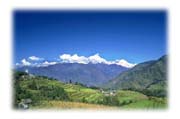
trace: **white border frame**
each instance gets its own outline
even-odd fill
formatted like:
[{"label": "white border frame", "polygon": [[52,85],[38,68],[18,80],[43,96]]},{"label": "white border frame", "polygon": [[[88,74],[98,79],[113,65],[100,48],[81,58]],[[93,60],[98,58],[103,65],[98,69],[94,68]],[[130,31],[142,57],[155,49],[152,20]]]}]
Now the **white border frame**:
[{"label": "white border frame", "polygon": [[[178,44],[180,39],[179,35],[180,29],[180,14],[177,12],[180,11],[180,7],[178,5],[178,0],[58,0],[60,1],[52,0],[13,0],[15,1],[7,0],[1,0],[0,5],[0,42],[1,40],[0,46],[0,56],[1,54],[0,61],[0,112],[2,118],[11,119],[37,119],[41,118],[46,119],[72,118],[76,118],[80,119],[89,118],[89,119],[96,118],[102,118],[106,119],[111,118],[117,119],[122,118],[129,119],[133,118],[134,119],[168,119],[172,118],[174,119],[178,118],[178,113],[180,104],[179,103],[180,95],[179,90],[180,86],[180,81],[178,68],[179,64],[179,60],[178,60],[180,53],[178,53],[179,49]],[[14,9],[44,9],[48,10],[53,9],[55,10],[60,9],[79,9],[77,10],[92,9],[96,10],[101,9],[110,10],[112,9],[117,10],[131,10],[162,9],[167,11],[168,15],[168,44],[169,62],[170,60],[169,67],[169,105],[168,110],[162,111],[101,111],[88,111],[90,110],[82,111],[56,111],[23,111],[25,112],[20,111],[16,111],[12,109],[12,96],[11,74],[12,45],[12,13]]]}]

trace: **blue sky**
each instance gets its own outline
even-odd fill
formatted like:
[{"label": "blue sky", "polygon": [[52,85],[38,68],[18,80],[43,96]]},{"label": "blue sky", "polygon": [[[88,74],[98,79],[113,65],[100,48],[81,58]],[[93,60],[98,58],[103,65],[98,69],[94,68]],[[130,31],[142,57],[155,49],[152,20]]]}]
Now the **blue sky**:
[{"label": "blue sky", "polygon": [[55,58],[59,58],[59,55],[64,54],[77,54],[81,56],[89,56],[98,53],[102,57],[108,60],[125,59],[133,63],[138,63],[149,60],[158,58],[165,54],[166,54],[166,11],[21,11],[15,10],[13,16],[14,14],[14,62],[20,62],[23,58],[27,58],[30,56],[36,56],[41,57],[48,60],[54,60]]}]

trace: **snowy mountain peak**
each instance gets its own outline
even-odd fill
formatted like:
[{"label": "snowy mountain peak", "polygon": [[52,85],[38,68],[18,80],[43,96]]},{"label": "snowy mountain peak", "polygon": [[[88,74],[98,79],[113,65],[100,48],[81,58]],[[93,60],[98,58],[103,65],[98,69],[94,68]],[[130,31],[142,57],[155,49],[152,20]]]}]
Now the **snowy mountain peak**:
[{"label": "snowy mountain peak", "polygon": [[116,60],[116,63],[114,64],[120,65],[125,67],[130,68],[134,67],[136,64],[134,64],[130,63],[123,59],[119,60]]},{"label": "snowy mountain peak", "polygon": [[59,63],[75,63],[86,64],[90,63],[95,64],[101,63],[109,65],[114,64],[122,66],[127,68],[131,68],[135,66],[137,64],[130,63],[124,59],[117,60],[113,61],[109,61],[103,58],[97,53],[93,55],[88,57],[83,56],[79,56],[76,54],[71,55],[69,54],[63,54],[59,56],[59,61],[55,61],[49,62],[45,60],[40,62],[35,62],[40,60],[45,58],[41,58],[34,56],[32,56],[26,59],[24,59],[20,62],[22,63],[16,63],[17,65],[22,66],[36,66],[38,67],[43,66],[41,67],[52,65]]}]

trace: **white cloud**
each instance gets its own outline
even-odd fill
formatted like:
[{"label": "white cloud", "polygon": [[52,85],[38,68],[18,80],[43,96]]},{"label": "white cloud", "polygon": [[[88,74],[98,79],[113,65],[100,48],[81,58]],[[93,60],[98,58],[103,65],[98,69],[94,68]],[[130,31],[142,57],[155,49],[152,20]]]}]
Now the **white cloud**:
[{"label": "white cloud", "polygon": [[39,57],[34,56],[30,56],[29,59],[33,61],[37,61],[42,60],[44,59]]},{"label": "white cloud", "polygon": [[50,65],[54,65],[58,63],[56,62],[50,62],[46,61],[41,64],[38,65],[40,66],[44,66],[45,67]]},{"label": "white cloud", "polygon": [[18,66],[21,64],[17,63],[14,65]]},{"label": "white cloud", "polygon": [[106,65],[107,62],[104,58],[100,57],[98,53],[92,56],[88,57],[89,62],[93,63],[94,64],[101,63],[105,63]]},{"label": "white cloud", "polygon": [[67,63],[80,63],[84,64],[93,63],[93,64],[100,63],[107,63],[107,61],[99,56],[98,52],[97,54],[87,57],[83,56],[79,56],[76,54],[72,55],[68,54],[64,54],[59,56],[62,61],[62,62]]},{"label": "white cloud", "polygon": [[91,63],[95,64],[100,63],[108,64],[109,65],[114,64],[129,68],[131,68],[135,66],[137,64],[130,63],[124,59],[117,60],[111,61],[107,61],[107,60],[103,58],[97,53],[98,54],[95,54],[91,56],[87,57],[83,56],[79,56],[76,54],[71,55],[69,54],[63,54],[59,56],[60,60],[59,62],[58,60],[51,62],[46,61],[42,62],[39,62],[39,60],[45,59],[37,57],[36,56],[32,56],[28,58],[30,60],[23,59],[22,58],[21,63],[16,63],[16,66],[37,66],[37,67],[53,65],[59,63],[75,63],[86,64]]},{"label": "white cloud", "polygon": [[32,64],[25,59],[22,59],[21,61],[22,65],[26,66],[30,66]]},{"label": "white cloud", "polygon": [[34,56],[31,56],[26,60],[25,58],[21,60],[21,63],[16,63],[15,66],[28,66],[37,67],[46,66],[53,65],[57,63],[59,62],[52,61],[54,62],[50,62],[46,61],[44,62],[40,61],[45,59]]},{"label": "white cloud", "polygon": [[62,62],[69,63],[78,63],[85,64],[89,63],[88,58],[87,58],[83,56],[79,56],[76,54],[72,55],[72,56],[68,54],[64,54],[59,56],[62,61]]},{"label": "white cloud", "polygon": [[91,63],[95,64],[99,63],[110,64],[108,65],[113,64],[114,64],[129,68],[131,68],[135,66],[137,64],[130,63],[127,61],[123,59],[119,60],[112,61],[108,61],[105,59],[101,57],[100,56],[98,53],[97,54],[87,57],[83,56],[79,56],[76,54],[72,55],[68,54],[64,54],[59,56],[61,60],[61,62],[66,63],[77,63],[86,64]]}]

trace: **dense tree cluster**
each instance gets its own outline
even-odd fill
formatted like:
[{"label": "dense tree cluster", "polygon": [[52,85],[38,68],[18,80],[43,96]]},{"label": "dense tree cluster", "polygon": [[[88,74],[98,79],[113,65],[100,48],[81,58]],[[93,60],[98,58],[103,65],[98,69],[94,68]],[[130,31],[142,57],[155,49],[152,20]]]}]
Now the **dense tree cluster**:
[{"label": "dense tree cluster", "polygon": [[22,78],[26,75],[27,77],[27,73],[17,72],[13,75],[15,75],[14,86],[14,91],[15,101],[14,103],[16,107],[22,100],[27,99],[31,99],[32,101],[32,105],[38,104],[39,101],[44,100],[69,100],[69,98],[67,94],[63,88],[58,85],[54,84],[55,85],[49,84],[48,85],[48,81],[44,82],[45,84],[42,85],[37,81],[41,79],[41,78],[45,79],[45,77],[41,77],[29,78],[28,83],[25,84],[23,81],[28,79],[26,79]]}]

